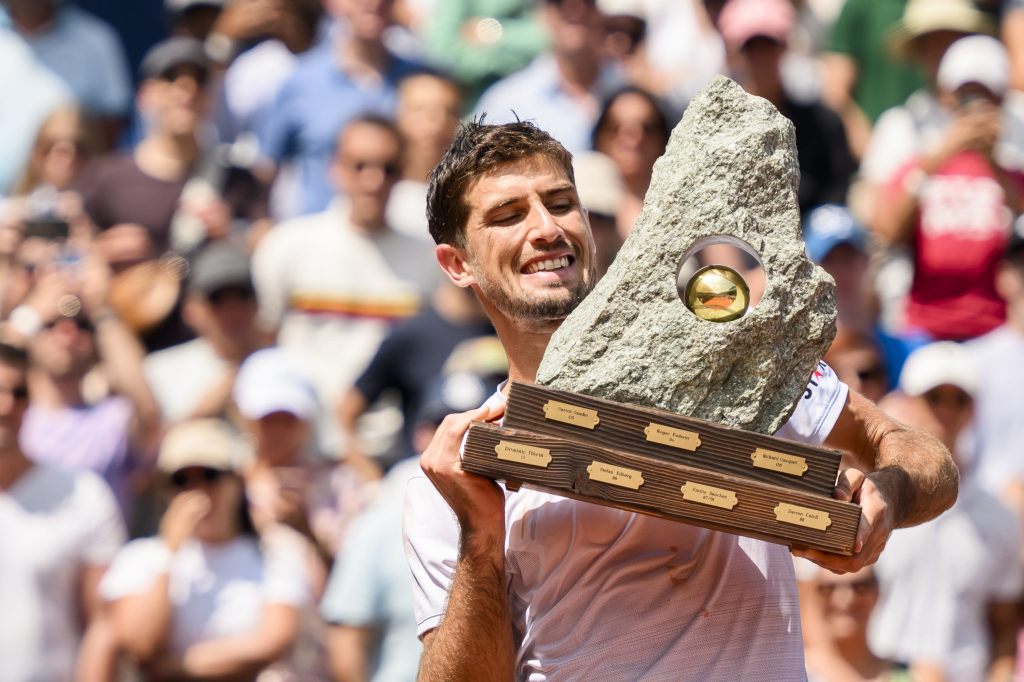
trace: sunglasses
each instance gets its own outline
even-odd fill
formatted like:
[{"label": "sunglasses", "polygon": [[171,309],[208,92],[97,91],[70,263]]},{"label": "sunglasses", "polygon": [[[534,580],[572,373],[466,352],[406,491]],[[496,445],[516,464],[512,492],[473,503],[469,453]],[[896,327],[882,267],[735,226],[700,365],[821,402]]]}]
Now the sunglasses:
[{"label": "sunglasses", "polygon": [[867,368],[856,370],[856,374],[861,381],[881,380],[885,378],[885,369],[880,365],[874,365]]},{"label": "sunglasses", "polygon": [[0,388],[0,393],[6,393],[16,400],[23,400],[28,398],[29,394],[27,385],[23,384],[20,384],[10,388]]},{"label": "sunglasses", "polygon": [[212,483],[220,479],[224,472],[218,469],[207,467],[195,466],[176,471],[170,475],[170,482],[172,486],[178,489],[186,489],[196,484]]},{"label": "sunglasses", "polygon": [[210,304],[215,305],[229,301],[251,301],[255,299],[255,293],[252,288],[239,286],[229,286],[215,290],[206,297]]}]

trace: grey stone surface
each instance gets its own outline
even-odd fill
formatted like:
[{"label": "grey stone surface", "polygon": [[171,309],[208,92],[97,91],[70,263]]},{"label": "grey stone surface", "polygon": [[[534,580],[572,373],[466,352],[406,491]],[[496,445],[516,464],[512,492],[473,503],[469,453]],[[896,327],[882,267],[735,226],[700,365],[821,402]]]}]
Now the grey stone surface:
[{"label": "grey stone surface", "polygon": [[[672,134],[667,151],[657,162],[642,214],[607,275],[554,334],[538,372],[539,384],[619,401],[655,407],[762,433],[773,433],[787,420],[835,333],[835,296],[833,280],[805,257],[797,204],[798,169],[793,126],[768,101],[749,95],[728,78],[718,77],[695,99]],[[741,239],[759,255],[767,280],[763,300],[738,321],[719,323],[700,320],[684,306],[676,290],[677,270],[692,247],[721,234]]]}]

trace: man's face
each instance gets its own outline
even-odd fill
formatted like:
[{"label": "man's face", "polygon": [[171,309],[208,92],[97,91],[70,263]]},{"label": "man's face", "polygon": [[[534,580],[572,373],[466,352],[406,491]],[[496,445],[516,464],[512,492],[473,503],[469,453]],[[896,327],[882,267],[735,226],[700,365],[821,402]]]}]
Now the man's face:
[{"label": "man's face", "polygon": [[603,16],[596,6],[596,0],[548,0],[545,10],[546,23],[550,33],[552,49],[566,55],[581,56],[587,54],[597,55],[597,50],[603,39]]},{"label": "man's face", "polygon": [[208,76],[206,69],[192,64],[182,64],[175,67],[161,77],[148,79],[143,83],[140,98],[140,106],[156,128],[173,135],[184,135],[193,134],[198,126],[206,110],[207,98],[205,88]]},{"label": "man's face", "polygon": [[498,169],[483,176],[469,187],[465,197],[469,210],[465,232],[464,267],[466,277],[461,283],[475,286],[486,307],[514,321],[536,328],[560,322],[583,300],[595,282],[595,245],[575,187],[563,169],[547,158],[536,156]]},{"label": "man's face", "polygon": [[459,93],[451,83],[431,75],[419,75],[405,79],[400,88],[396,122],[406,139],[423,143],[437,149],[439,154],[451,143],[459,123],[460,98]]},{"label": "man's face", "polygon": [[33,340],[31,348],[32,359],[35,365],[54,378],[70,378],[84,376],[96,363],[96,351],[92,326],[83,314],[73,318],[59,317],[44,328]]},{"label": "man's face", "polygon": [[361,226],[371,226],[383,222],[387,203],[392,189],[400,176],[400,143],[391,132],[375,124],[357,124],[350,127],[341,135],[332,170],[336,185],[350,200],[352,221]]},{"label": "man's face", "polygon": [[19,433],[25,411],[28,405],[26,378],[26,373],[23,368],[4,362],[0,362],[0,454],[11,451],[17,447]]}]

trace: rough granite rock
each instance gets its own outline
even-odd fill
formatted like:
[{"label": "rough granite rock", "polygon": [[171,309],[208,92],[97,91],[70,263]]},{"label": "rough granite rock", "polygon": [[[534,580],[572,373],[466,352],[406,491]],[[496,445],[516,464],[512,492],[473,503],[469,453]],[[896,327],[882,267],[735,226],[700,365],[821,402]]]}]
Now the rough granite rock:
[{"label": "rough granite rock", "polygon": [[[657,164],[638,224],[605,277],[553,335],[536,377],[540,384],[613,400],[660,408],[766,434],[775,432],[792,412],[818,362],[835,335],[835,293],[833,279],[806,258],[797,203],[798,168],[793,125],[766,100],[749,95],[730,79],[718,77],[691,103]],[[727,323],[702,321],[684,306],[676,287],[677,272],[691,248],[716,235],[731,235],[745,241],[762,260],[767,282],[764,298],[743,317]]]}]

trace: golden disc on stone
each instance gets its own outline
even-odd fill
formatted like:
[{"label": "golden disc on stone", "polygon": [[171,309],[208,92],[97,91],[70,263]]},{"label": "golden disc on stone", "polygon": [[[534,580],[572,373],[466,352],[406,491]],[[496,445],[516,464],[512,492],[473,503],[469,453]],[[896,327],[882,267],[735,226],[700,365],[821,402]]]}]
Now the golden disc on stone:
[{"label": "golden disc on stone", "polygon": [[694,273],[686,284],[684,295],[685,306],[701,319],[716,322],[726,322],[738,319],[746,313],[749,307],[750,298],[748,286],[742,276],[736,271],[724,265],[709,265],[701,268]]}]

